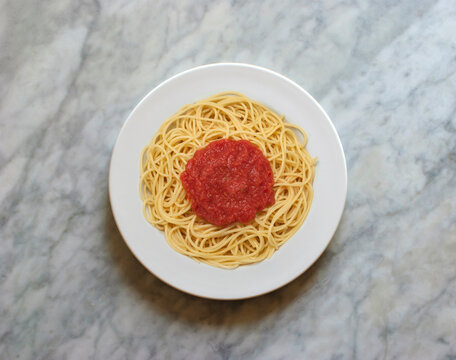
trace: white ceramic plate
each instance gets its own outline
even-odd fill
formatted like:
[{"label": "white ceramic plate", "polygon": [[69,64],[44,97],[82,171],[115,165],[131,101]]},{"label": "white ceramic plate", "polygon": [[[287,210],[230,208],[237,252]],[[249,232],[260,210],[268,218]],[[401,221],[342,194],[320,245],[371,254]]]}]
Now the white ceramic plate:
[{"label": "white ceramic plate", "polygon": [[[345,203],[347,188],[347,177],[345,159],[341,143],[336,131],[328,116],[319,104],[304,90],[294,82],[275,72],[253,65],[230,63],[223,63],[197,67],[174,76],[153,89],[133,110],[121,130],[113,150],[109,178],[109,188],[112,210],[119,229],[128,246],[140,262],[153,274],[170,285],[185,292],[202,297],[227,300],[252,297],[272,291],[292,281],[312,265],[327,247],[339,223]],[[240,92],[284,115],[288,122],[299,124],[308,134],[308,150],[311,155],[318,158],[314,187],[314,197],[309,214],[299,231],[268,260],[232,270],[219,269],[193,260],[172,250],[168,245],[163,234],[147,222],[142,215],[142,205],[139,195],[139,166],[141,149],[153,138],[161,123],[183,106],[219,92],[230,90]]]}]

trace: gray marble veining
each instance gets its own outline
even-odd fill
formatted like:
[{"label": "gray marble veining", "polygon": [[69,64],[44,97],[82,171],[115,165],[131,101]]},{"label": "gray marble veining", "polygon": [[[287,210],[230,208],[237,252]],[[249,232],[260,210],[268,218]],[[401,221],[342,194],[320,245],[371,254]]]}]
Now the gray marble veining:
[{"label": "gray marble veining", "polygon": [[[9,1],[1,0],[0,9],[0,359],[456,359],[456,4],[453,0],[427,1],[236,1]],[[329,248],[312,268],[288,286],[269,295],[245,301],[219,302],[196,298],[174,290],[147,272],[135,259],[121,239],[112,218],[107,193],[108,166],[113,143],[126,116],[145,93],[167,77],[193,66],[220,61],[246,62],[265,66],[291,77],[315,96],[329,113],[340,134],[348,161],[349,189],[344,217]]]}]

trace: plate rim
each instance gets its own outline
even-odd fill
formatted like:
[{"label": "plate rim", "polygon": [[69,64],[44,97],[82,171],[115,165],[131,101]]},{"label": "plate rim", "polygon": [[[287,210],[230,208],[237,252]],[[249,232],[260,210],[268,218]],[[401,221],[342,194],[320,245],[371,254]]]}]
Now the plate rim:
[{"label": "plate rim", "polygon": [[[154,276],[166,284],[179,291],[201,298],[215,300],[232,301],[253,298],[267,294],[282,288],[295,280],[311,268],[326,250],[331,242],[339,226],[346,204],[348,188],[348,179],[346,159],[342,143],[336,128],[330,117],[324,109],[311,94],[297,83],[286,76],[275,71],[262,66],[239,62],[217,62],[193,67],[178,73],[161,82],[145,94],[129,113],[119,131],[111,152],[111,157],[109,165],[108,184],[108,189],[111,211],[113,215],[114,221],[123,240],[137,261]],[[178,286],[169,282],[151,270],[140,258],[134,251],[125,237],[116,215],[116,210],[113,205],[113,181],[112,172],[115,152],[118,145],[127,125],[137,110],[152,94],[176,79],[192,72],[198,71],[209,68],[224,67],[227,66],[248,68],[262,71],[275,76],[283,80],[305,94],[319,110],[327,120],[336,139],[343,163],[343,188],[342,205],[337,217],[337,221],[326,244],[311,263],[305,268],[294,276],[279,285],[264,291],[258,292],[252,295],[232,297],[228,296],[222,297],[216,297],[204,295],[181,288]]]}]

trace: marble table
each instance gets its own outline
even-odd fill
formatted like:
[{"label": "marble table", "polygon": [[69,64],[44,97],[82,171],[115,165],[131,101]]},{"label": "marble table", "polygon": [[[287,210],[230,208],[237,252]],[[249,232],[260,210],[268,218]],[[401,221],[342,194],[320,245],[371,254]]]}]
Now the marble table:
[{"label": "marble table", "polygon": [[[12,1],[0,0],[0,359],[456,359],[456,4],[453,0],[357,1],[201,1]],[[287,286],[271,294],[249,300],[229,302],[210,301],[186,295],[166,285],[145,270],[126,247],[113,221],[107,193],[108,168],[112,146],[128,113],[149,90],[168,77],[193,66],[222,61],[247,62],[267,67],[289,76],[309,91],[325,107],[339,132],[347,157],[349,189],[345,211],[337,232],[326,252],[309,271]]]}]

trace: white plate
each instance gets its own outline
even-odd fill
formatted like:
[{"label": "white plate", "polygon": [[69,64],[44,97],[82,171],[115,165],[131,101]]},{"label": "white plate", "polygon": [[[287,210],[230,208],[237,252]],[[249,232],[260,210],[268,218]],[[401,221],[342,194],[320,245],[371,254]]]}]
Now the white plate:
[{"label": "white plate", "polygon": [[[336,131],[328,116],[319,104],[304,90],[294,82],[275,72],[253,65],[230,63],[221,63],[194,68],[172,77],[155,88],[135,107],[122,128],[113,150],[109,178],[109,188],[112,210],[119,229],[128,246],[140,262],[153,274],[170,285],[185,292],[202,297],[225,300],[247,298],[270,292],[292,281],[312,265],[327,247],[339,223],[345,203],[347,188],[347,177],[345,159],[341,143]],[[287,121],[302,126],[308,135],[308,150],[311,155],[319,158],[314,183],[314,197],[309,214],[299,231],[269,259],[259,263],[228,270],[217,268],[198,262],[176,252],[168,246],[163,233],[157,230],[144,219],[139,194],[139,166],[141,149],[152,139],[162,122],[185,105],[223,91],[238,91],[270,107],[280,114],[284,114]]]}]

